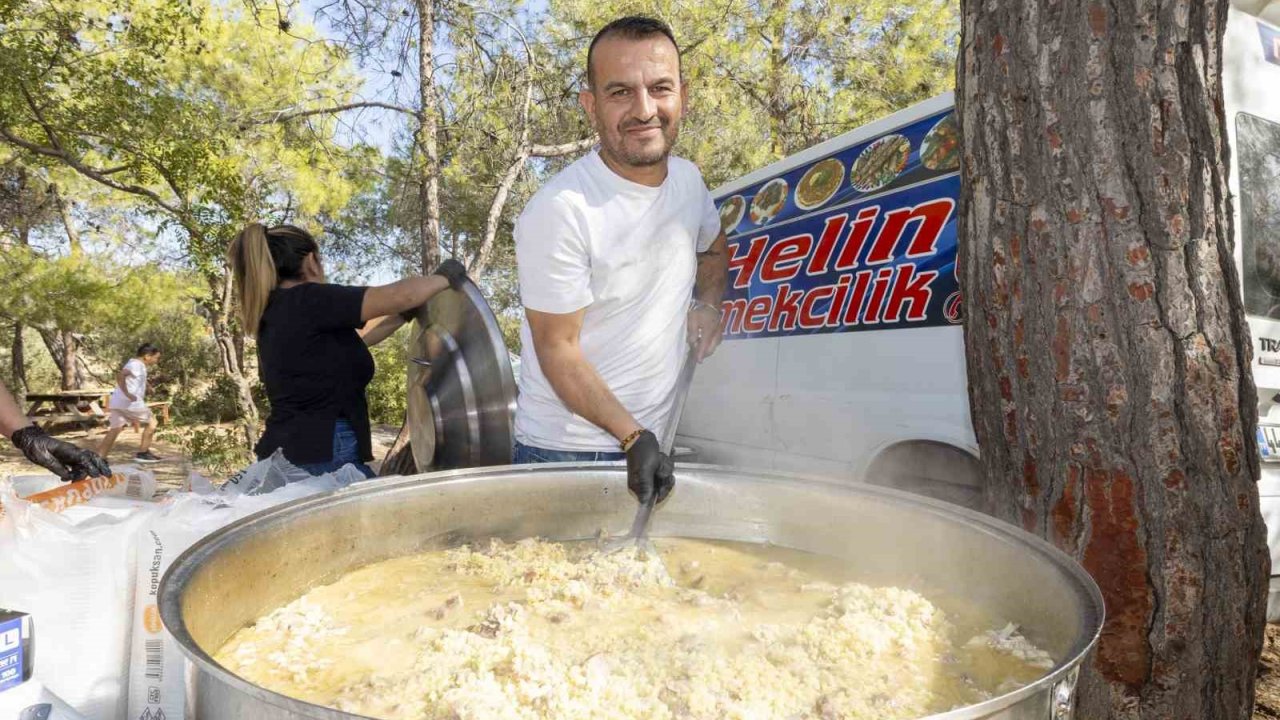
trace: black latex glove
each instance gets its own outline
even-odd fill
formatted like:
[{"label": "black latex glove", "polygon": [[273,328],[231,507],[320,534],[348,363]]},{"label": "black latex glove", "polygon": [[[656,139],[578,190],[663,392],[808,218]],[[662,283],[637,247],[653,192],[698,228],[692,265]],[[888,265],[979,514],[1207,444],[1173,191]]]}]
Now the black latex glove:
[{"label": "black latex glove", "polygon": [[444,277],[448,280],[450,287],[456,290],[460,290],[463,284],[467,279],[467,269],[461,262],[451,258],[443,261],[432,273]]},{"label": "black latex glove", "polygon": [[674,466],[672,460],[661,452],[657,438],[652,432],[645,430],[626,452],[628,487],[641,504],[646,504],[656,495],[656,502],[661,502],[667,497],[674,485]]},{"label": "black latex glove", "polygon": [[53,472],[66,481],[74,481],[89,477],[110,477],[111,471],[107,462],[95,453],[49,436],[46,432],[33,425],[16,430],[10,439],[28,460]]}]

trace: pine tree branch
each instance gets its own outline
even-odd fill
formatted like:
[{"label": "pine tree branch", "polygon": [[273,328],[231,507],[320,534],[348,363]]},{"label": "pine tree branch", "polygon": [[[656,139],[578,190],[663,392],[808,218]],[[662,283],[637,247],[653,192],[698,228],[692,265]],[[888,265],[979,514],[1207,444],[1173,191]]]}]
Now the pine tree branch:
[{"label": "pine tree branch", "polygon": [[296,119],[325,114],[336,114],[354,109],[368,109],[375,108],[391,110],[417,118],[420,113],[416,110],[404,106],[375,101],[362,101],[364,102],[349,103],[326,108],[320,108],[290,112],[282,110],[274,114],[271,118],[267,119],[249,121],[246,125],[259,125],[285,122]]},{"label": "pine tree branch", "polygon": [[597,138],[593,135],[573,142],[554,145],[533,144],[529,147],[529,156],[542,158],[557,157],[582,152],[589,149],[597,143]]},{"label": "pine tree branch", "polygon": [[[26,140],[12,133],[8,128],[0,126],[0,138],[11,144],[36,154],[61,161],[77,172],[107,187],[131,194],[147,198],[166,211],[176,216],[181,216],[179,208],[161,198],[159,194],[147,188],[113,180],[103,170],[89,166],[59,148],[46,146]],[[113,168],[112,173],[120,171]]]}]

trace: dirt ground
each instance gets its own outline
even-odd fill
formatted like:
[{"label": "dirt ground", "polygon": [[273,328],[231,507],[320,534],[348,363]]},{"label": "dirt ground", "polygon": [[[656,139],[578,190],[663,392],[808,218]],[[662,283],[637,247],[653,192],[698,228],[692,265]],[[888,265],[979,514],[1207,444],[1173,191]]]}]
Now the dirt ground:
[{"label": "dirt ground", "polygon": [[[184,481],[193,470],[218,483],[226,479],[202,468],[183,455],[181,447],[161,439],[163,427],[152,444],[151,451],[162,458],[161,462],[143,466],[155,475],[161,492],[180,489]],[[0,478],[16,475],[48,474],[44,469],[30,464],[9,442],[0,442]],[[133,455],[138,449],[141,433],[132,429],[125,429],[117,439],[108,459],[111,464],[134,464]],[[83,447],[94,449],[106,432],[106,426],[87,429],[60,430],[54,433],[58,437]],[[374,461],[368,464],[376,471],[399,429],[391,426],[373,426],[372,434]]]}]

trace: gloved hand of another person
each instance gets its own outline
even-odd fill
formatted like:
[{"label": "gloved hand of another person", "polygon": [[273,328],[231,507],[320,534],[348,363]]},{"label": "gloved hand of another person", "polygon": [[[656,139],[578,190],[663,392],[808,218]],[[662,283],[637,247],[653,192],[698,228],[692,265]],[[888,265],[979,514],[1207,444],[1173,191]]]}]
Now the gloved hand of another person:
[{"label": "gloved hand of another person", "polygon": [[434,270],[433,274],[441,275],[447,279],[451,288],[456,290],[460,289],[463,283],[467,278],[467,269],[463,264],[455,259],[450,258],[445,260]]},{"label": "gloved hand of another person", "polygon": [[79,480],[88,477],[108,477],[111,473],[108,463],[94,452],[80,448],[70,443],[53,438],[37,426],[32,425],[15,431],[11,437],[11,441],[24,455],[28,460],[53,472],[65,481]]},{"label": "gloved hand of another person", "polygon": [[[450,287],[455,290],[460,290],[467,279],[467,271],[465,265],[455,259],[450,258],[443,261],[431,274],[444,277],[448,282]],[[414,307],[399,314],[405,323],[413,323],[421,308]]]},{"label": "gloved hand of another person", "polygon": [[656,494],[656,502],[661,502],[667,497],[674,485],[674,465],[670,458],[662,453],[656,435],[645,429],[626,452],[628,487],[641,504],[645,504]]}]

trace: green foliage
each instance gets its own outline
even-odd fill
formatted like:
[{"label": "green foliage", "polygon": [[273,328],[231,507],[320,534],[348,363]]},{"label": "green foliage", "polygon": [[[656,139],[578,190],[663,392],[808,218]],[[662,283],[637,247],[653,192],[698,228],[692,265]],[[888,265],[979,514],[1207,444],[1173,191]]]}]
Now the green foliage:
[{"label": "green foliage", "polygon": [[407,344],[412,329],[406,326],[371,349],[375,363],[375,376],[366,390],[371,423],[399,426],[403,423],[407,409],[406,384]]},{"label": "green foliage", "polygon": [[[61,376],[59,369],[48,353],[44,351],[40,336],[34,329],[27,327],[23,333],[25,362],[24,369],[29,388],[34,390],[55,389],[59,387]],[[0,376],[11,391],[17,387],[11,374],[12,363],[11,354],[13,337],[12,328],[0,324]]]},{"label": "green foliage", "polygon": [[[522,141],[547,145],[576,140],[591,134],[576,97],[583,82],[587,42],[602,25],[625,14],[645,13],[670,22],[685,50],[683,63],[691,100],[677,152],[698,164],[711,187],[952,87],[959,26],[955,0],[715,0],[695,4],[673,0],[553,0],[545,9],[526,12],[507,0],[490,0],[477,3],[442,5],[437,42],[448,47],[448,71],[436,78],[444,130],[440,133],[442,240],[444,254],[469,259],[479,250],[495,190]],[[416,222],[422,211],[414,186],[414,167],[394,156],[384,166],[384,177],[325,223],[351,263],[363,251],[404,270],[415,269],[418,256]],[[575,157],[531,158],[502,209],[490,275],[503,276],[515,262],[510,250],[513,220],[536,188]],[[490,287],[500,312],[519,312],[518,302],[507,306],[503,277]],[[533,94],[526,120],[524,113],[526,92]]]},{"label": "green foliage", "polygon": [[[346,43],[328,42],[313,25],[287,16],[309,5],[183,0],[0,0],[0,232],[15,239],[58,230],[59,216],[46,201],[52,183],[119,238],[127,236],[176,273],[97,251],[72,256],[0,244],[0,320],[74,331],[109,378],[140,342],[151,341],[166,350],[152,375],[158,397],[172,392],[175,415],[185,422],[223,422],[238,418],[234,382],[220,378],[215,329],[225,342],[227,304],[221,292],[226,244],[246,220],[291,221],[318,230],[332,270],[369,277],[419,269],[419,163],[409,159],[410,115],[396,113],[395,146],[387,156],[342,134],[343,114],[297,112],[351,103],[373,68],[405,70],[401,83],[414,84],[415,3],[408,0],[325,4],[323,25],[347,36]],[[677,151],[701,165],[710,187],[951,87],[958,26],[955,0],[708,0],[557,0],[530,7],[516,0],[483,0],[437,4],[436,69],[443,253],[469,260],[481,249],[496,190],[522,145],[567,143],[591,133],[577,102],[588,40],[605,22],[631,12],[652,14],[671,22],[684,47],[691,106]],[[518,353],[521,312],[511,239],[513,220],[532,193],[573,155],[528,160],[497,217],[497,239],[483,285],[510,349]],[[405,331],[374,348],[377,371],[367,396],[373,421],[397,425],[405,415]],[[32,377],[43,377],[45,357],[38,338],[26,346]],[[219,433],[188,439],[194,451],[217,457]],[[401,104],[419,90],[400,85],[400,96],[376,98]],[[352,57],[371,63],[357,74]]]},{"label": "green foliage", "polygon": [[608,21],[630,13],[648,14],[669,22],[685,51],[681,60],[690,95],[689,114],[682,131],[679,152],[700,165],[711,187],[800,150],[952,88],[959,30],[958,5],[954,0],[722,0],[694,3],[670,0],[552,0],[550,7],[552,36],[571,50],[575,69],[585,68],[586,40]]},{"label": "green foliage", "polygon": [[160,439],[173,443],[181,448],[183,453],[193,464],[216,480],[224,479],[253,462],[253,457],[244,447],[237,428],[213,426],[197,428],[171,428],[160,432]]},{"label": "green foliage", "polygon": [[[104,254],[84,254],[76,256],[46,257],[27,247],[19,246],[0,251],[0,284],[8,289],[0,298],[0,315],[23,324],[76,332],[85,351],[100,362],[100,374],[110,384],[116,371],[144,341],[162,347],[161,363],[150,372],[153,394],[167,384],[186,386],[216,370],[216,352],[195,300],[201,287],[190,275],[164,271],[152,266],[126,267]],[[43,346],[38,343],[27,352],[28,360],[43,353]]]},{"label": "green foliage", "polygon": [[176,421],[183,424],[196,424],[229,422],[241,419],[242,415],[236,402],[236,398],[238,391],[234,381],[224,375],[218,375],[214,381],[201,391],[184,388],[174,395],[171,411]]},{"label": "green foliage", "polygon": [[287,35],[262,25],[229,6],[204,0],[181,4],[166,0],[11,0],[0,7],[0,76],[0,128],[11,143],[30,151],[34,160],[58,161],[102,183],[131,193],[186,231],[190,261],[207,273],[218,270],[227,237],[248,217],[277,213],[305,218],[347,202],[368,158],[368,148],[343,149],[332,142],[336,121],[321,115],[295,128],[270,121],[282,110],[310,103],[330,104],[346,100],[358,83],[341,52],[315,41],[314,29],[297,26]]}]

